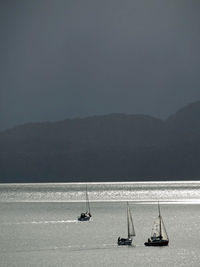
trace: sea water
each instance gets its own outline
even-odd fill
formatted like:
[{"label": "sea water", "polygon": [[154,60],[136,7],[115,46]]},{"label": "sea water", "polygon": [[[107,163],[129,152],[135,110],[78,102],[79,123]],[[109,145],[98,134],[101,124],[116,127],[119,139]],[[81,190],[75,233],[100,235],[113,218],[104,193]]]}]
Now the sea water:
[{"label": "sea water", "polygon": [[[49,266],[122,266],[146,266],[153,267],[168,266],[172,267],[179,266],[200,266],[200,182],[140,182],[136,183],[87,183],[91,207],[92,219],[88,222],[78,222],[77,218],[85,209],[85,184],[80,183],[68,184],[0,184],[0,266],[38,267]],[[161,207],[161,212],[169,237],[169,247],[145,247],[144,243],[150,236],[154,219],[158,216],[158,199]],[[127,237],[126,201],[129,201],[130,208],[132,213],[136,234],[131,247],[117,247],[117,237]]]}]

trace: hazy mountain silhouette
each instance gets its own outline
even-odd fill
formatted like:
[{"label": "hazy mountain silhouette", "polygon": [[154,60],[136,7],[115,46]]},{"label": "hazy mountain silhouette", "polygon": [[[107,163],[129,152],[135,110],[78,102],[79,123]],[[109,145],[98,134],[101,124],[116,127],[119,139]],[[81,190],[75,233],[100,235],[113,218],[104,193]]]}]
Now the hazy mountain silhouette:
[{"label": "hazy mountain silhouette", "polygon": [[174,129],[178,132],[183,133],[191,133],[193,130],[193,132],[200,131],[200,101],[197,102],[193,103],[192,103],[176,112],[177,113],[171,116],[170,116],[166,122],[168,126],[168,127],[172,127]]},{"label": "hazy mountain silhouette", "polygon": [[199,162],[200,150],[200,102],[195,102],[185,107],[170,117],[165,121],[145,115],[136,115],[114,114],[99,116],[95,116],[82,119],[75,119],[60,121],[52,123],[47,122],[41,123],[30,123],[18,126],[0,133],[0,172],[1,182],[23,182],[96,181],[152,180],[195,179],[199,179],[200,175],[200,166]]}]

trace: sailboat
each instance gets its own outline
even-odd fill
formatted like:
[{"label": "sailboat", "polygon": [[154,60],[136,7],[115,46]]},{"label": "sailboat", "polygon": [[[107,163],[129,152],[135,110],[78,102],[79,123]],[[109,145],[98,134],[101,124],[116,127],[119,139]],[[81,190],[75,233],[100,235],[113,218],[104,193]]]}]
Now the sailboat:
[{"label": "sailboat", "polygon": [[91,216],[90,207],[89,199],[88,195],[87,186],[86,184],[86,212],[81,213],[81,214],[78,218],[79,221],[89,221],[92,215]]},{"label": "sailboat", "polygon": [[152,230],[151,236],[148,240],[148,241],[143,244],[146,246],[167,246],[169,242],[169,240],[165,226],[162,218],[160,210],[160,206],[158,202],[158,209],[159,215],[157,219],[154,222]]},{"label": "sailboat", "polygon": [[131,245],[132,243],[132,239],[134,235],[135,237],[135,232],[134,228],[133,221],[130,209],[127,201],[127,223],[128,233],[128,237],[126,238],[120,238],[119,236],[118,241],[118,245]]}]

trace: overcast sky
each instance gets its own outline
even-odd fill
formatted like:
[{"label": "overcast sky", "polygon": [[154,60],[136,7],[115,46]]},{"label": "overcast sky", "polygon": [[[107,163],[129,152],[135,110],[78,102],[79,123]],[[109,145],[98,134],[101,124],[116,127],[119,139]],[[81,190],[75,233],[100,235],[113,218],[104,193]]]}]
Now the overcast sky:
[{"label": "overcast sky", "polygon": [[0,129],[2,129],[26,122],[37,121],[57,120],[81,116],[82,117],[98,114],[115,113],[140,113],[165,118],[181,107],[200,98],[200,0],[194,0],[122,0],[6,0],[0,0]]}]

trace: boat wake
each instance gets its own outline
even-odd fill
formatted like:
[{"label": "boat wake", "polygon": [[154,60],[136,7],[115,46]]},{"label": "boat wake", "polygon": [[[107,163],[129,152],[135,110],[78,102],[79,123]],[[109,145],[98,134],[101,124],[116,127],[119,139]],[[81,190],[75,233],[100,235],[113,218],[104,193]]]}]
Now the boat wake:
[{"label": "boat wake", "polygon": [[63,250],[71,252],[89,251],[94,250],[103,250],[117,248],[117,245],[113,244],[99,244],[99,246],[91,247],[92,246],[80,245],[74,245],[62,246],[46,247],[27,249],[6,250],[0,250],[0,253],[16,253],[33,252],[50,251],[61,250],[61,251]]},{"label": "boat wake", "polygon": [[11,225],[16,224],[14,225],[29,224],[58,224],[73,223],[77,223],[77,220],[61,220],[57,221],[28,221],[30,222],[26,221],[18,222],[6,223],[7,226],[8,224]]}]

